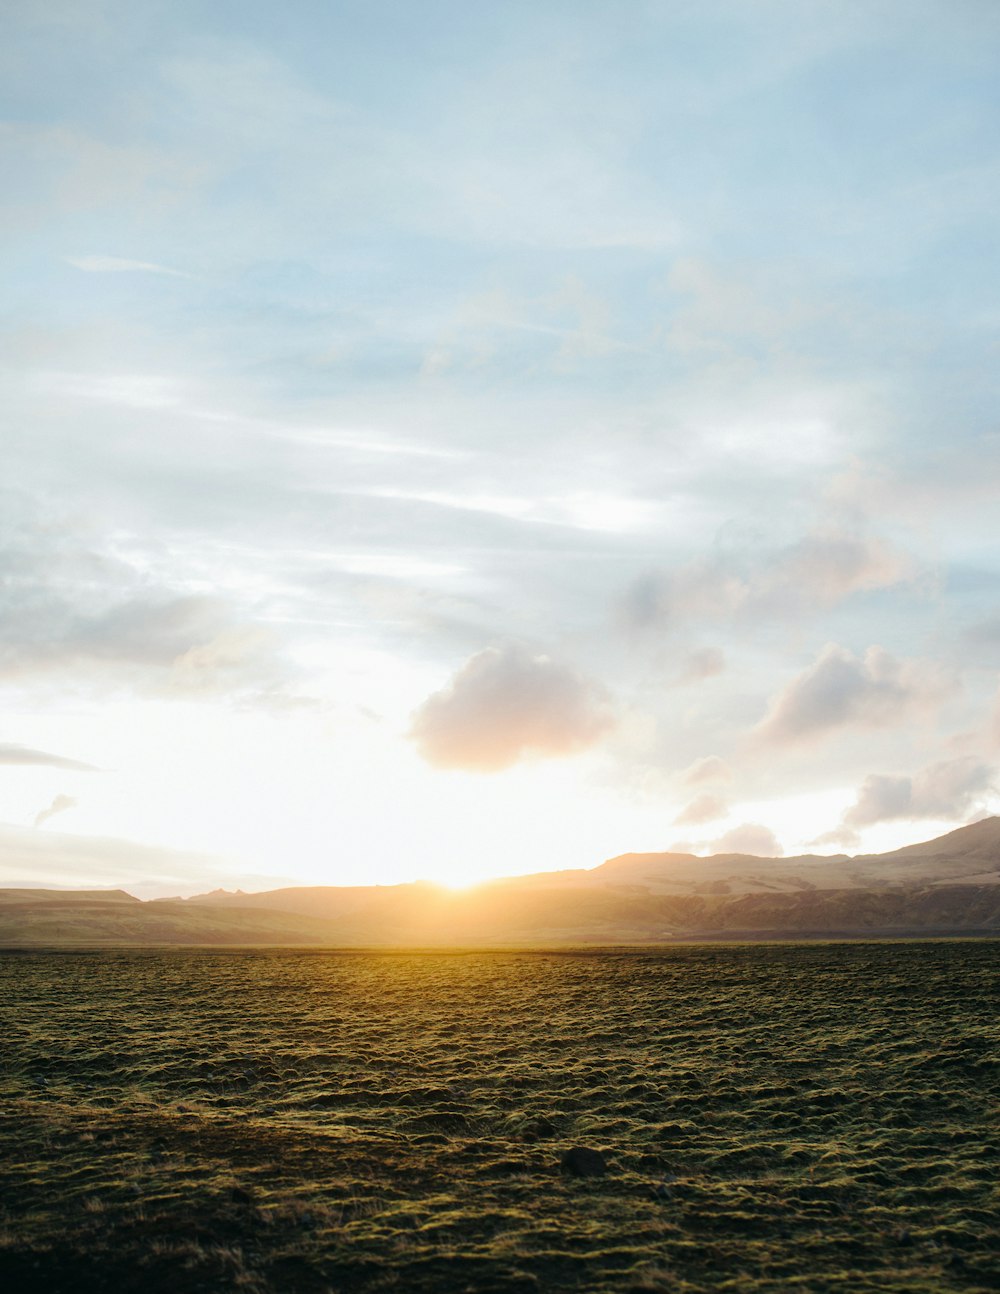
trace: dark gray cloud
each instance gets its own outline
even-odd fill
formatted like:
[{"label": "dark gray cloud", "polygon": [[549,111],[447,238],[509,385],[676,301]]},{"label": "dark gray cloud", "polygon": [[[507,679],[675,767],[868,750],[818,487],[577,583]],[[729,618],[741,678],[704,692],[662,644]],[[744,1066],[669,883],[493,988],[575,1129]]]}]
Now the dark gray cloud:
[{"label": "dark gray cloud", "polygon": [[772,701],[767,715],[755,732],[758,739],[772,745],[790,744],[818,737],[843,726],[876,727],[895,724],[914,711],[942,700],[954,688],[953,680],[943,669],[930,663],[897,659],[880,647],[872,645],[861,658],[842,647],[832,644],[825,647],[814,664],[790,682]]},{"label": "dark gray cloud", "polygon": [[614,725],[614,717],[604,688],[545,655],[534,655],[520,646],[489,647],[470,658],[445,688],[429,697],[414,715],[410,734],[425,760],[438,767],[492,773],[525,759],[569,756],[591,746]]},{"label": "dark gray cloud", "polygon": [[47,766],[69,771],[93,772],[98,770],[94,765],[10,743],[0,745],[0,765],[31,766]]},{"label": "dark gray cloud", "polygon": [[972,755],[932,764],[912,776],[872,774],[866,777],[859,790],[856,802],[844,815],[843,825],[851,830],[882,822],[897,820],[941,819],[948,820],[966,816],[981,803],[982,797],[995,790],[996,770]]}]

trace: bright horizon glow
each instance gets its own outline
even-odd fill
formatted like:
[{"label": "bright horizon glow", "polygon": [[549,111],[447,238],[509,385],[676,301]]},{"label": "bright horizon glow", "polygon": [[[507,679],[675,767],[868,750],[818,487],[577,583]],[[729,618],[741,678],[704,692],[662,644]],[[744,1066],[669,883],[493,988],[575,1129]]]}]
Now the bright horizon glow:
[{"label": "bright horizon glow", "polygon": [[799,3],[601,4],[293,0],[291,8],[88,0],[18,7],[7,24],[4,247],[4,483],[0,488],[0,882],[111,884],[165,894],[292,884],[476,883],[490,877],[594,866],[622,852],[880,852],[932,837],[1000,808],[1000,566],[995,503],[998,322],[990,270],[997,262],[1000,10],[927,0],[902,8]]},{"label": "bright horizon glow", "polygon": [[[78,804],[51,819],[36,834],[133,840],[175,851],[179,864],[187,855],[208,856],[217,868],[175,881],[136,877],[143,896],[199,893],[211,888],[272,889],[288,884],[394,884],[424,880],[462,891],[494,878],[596,866],[619,853],[669,851],[722,852],[711,844],[745,820],[769,824],[788,854],[883,852],[943,833],[957,824],[942,821],[881,827],[865,849],[810,845],[814,822],[834,819],[852,800],[849,789],[745,804],[700,831],[700,840],[688,842],[689,828],[671,826],[660,803],[625,806],[608,789],[593,785],[581,802],[579,778],[589,760],[521,766],[496,776],[429,771],[394,734],[383,734],[375,721],[362,721],[352,735],[353,778],[334,796],[324,768],[315,766],[316,750],[328,750],[332,768],[339,762],[333,737],[304,736],[315,722],[311,714],[293,723],[256,714],[220,715],[210,727],[180,706],[145,705],[144,731],[163,754],[132,771],[126,765],[134,706],[105,712],[99,774],[78,774],[84,787]],[[13,824],[29,828],[40,801],[50,798],[39,786],[66,786],[68,775],[44,768],[6,769]],[[370,774],[363,761],[392,779],[392,821],[379,824],[384,802],[367,791]],[[266,787],[252,750],[265,736],[272,745],[273,764]],[[224,756],[229,760],[229,787],[203,794]],[[296,815],[276,822],[269,807],[278,796]],[[185,746],[196,721],[201,728],[198,742]],[[69,876],[53,876],[52,884],[70,885]],[[102,877],[90,877],[88,884],[117,884]]]}]

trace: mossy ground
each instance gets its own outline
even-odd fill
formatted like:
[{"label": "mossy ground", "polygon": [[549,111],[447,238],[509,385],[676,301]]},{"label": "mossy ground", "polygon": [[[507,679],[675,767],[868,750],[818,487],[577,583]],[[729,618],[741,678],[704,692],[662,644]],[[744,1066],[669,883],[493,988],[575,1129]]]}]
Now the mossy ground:
[{"label": "mossy ground", "polygon": [[[0,956],[0,1284],[12,1291],[245,1291],[250,1294],[340,1291],[844,1291],[985,1291],[1000,1288],[1000,943],[709,946],[572,953],[350,954],[292,951],[35,953]],[[608,1175],[578,1180],[559,1172],[560,1153],[573,1144],[598,1148],[608,1157]]]}]

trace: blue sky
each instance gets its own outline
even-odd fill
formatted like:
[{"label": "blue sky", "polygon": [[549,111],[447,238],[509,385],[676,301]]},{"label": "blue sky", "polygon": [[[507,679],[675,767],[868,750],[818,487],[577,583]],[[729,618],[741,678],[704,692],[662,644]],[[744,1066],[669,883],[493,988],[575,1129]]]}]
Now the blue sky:
[{"label": "blue sky", "polygon": [[495,872],[589,865],[628,849],[867,850],[916,840],[996,808],[1000,602],[997,266],[1000,11],[984,0],[943,3],[408,3],[174,4],[93,2],[7,6],[1,68],[4,481],[0,503],[0,822],[0,875],[9,883],[124,883],[149,892],[190,892],[203,882],[468,880]]}]

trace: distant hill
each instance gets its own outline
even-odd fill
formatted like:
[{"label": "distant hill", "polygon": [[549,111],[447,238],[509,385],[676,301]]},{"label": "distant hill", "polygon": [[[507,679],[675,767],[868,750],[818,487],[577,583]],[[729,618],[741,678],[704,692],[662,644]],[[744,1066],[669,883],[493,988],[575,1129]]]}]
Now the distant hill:
[{"label": "distant hill", "polygon": [[731,853],[704,858],[683,854],[627,854],[611,859],[588,874],[594,881],[639,883],[653,892],[684,894],[740,894],[849,889],[894,889],[912,885],[1000,884],[1000,817],[990,817],[932,840],[880,855],[806,855],[772,859]]},{"label": "distant hill", "polygon": [[329,932],[325,922],[281,911],[252,912],[239,907],[221,910],[191,905],[183,900],[158,900],[143,902],[122,891],[52,891],[46,890],[0,890],[0,947],[10,948],[74,946],[185,944],[236,945],[259,944],[328,944]]},{"label": "distant hill", "polygon": [[68,903],[114,904],[119,903],[136,904],[141,901],[121,889],[109,890],[56,890],[25,888],[0,890],[0,904],[7,906],[22,904],[42,903],[49,905],[56,905]]},{"label": "distant hill", "polygon": [[875,936],[1000,932],[1000,818],[992,817],[923,843],[881,855],[771,858],[732,854],[704,858],[676,853],[624,854],[594,868],[504,878],[458,892],[425,882],[389,886],[293,887],[251,894],[218,890],[188,899],[139,900],[123,891],[0,890],[0,947],[135,945],[472,946],[552,946],[572,944],[642,944],[698,939]]}]

